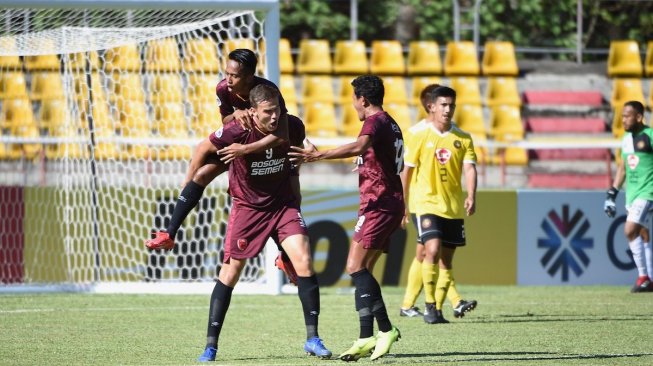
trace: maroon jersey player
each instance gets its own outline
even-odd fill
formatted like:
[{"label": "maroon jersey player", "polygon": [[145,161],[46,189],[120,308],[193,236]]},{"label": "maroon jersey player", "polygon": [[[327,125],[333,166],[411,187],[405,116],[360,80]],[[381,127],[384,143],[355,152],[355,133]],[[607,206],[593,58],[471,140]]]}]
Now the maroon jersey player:
[{"label": "maroon jersey player", "polygon": [[[360,335],[351,348],[340,355],[341,360],[354,361],[369,354],[374,349],[371,356],[372,361],[388,353],[392,344],[400,338],[399,330],[390,323],[379,284],[372,274],[374,266],[380,255],[388,248],[390,236],[400,225],[403,218],[404,206],[402,186],[399,174],[403,168],[403,140],[402,133],[398,125],[382,108],[384,89],[382,81],[378,76],[367,75],[358,77],[351,82],[354,88],[353,103],[359,118],[364,123],[356,141],[324,152],[317,151],[313,145],[306,149],[296,148],[290,155],[307,162],[358,156],[357,162],[359,175],[360,205],[358,218],[348,256],[346,267],[355,287],[355,307],[359,314],[360,328]],[[375,318],[379,328],[378,336],[373,336],[373,326]]]},{"label": "maroon jersey player", "polygon": [[[234,159],[229,166],[229,192],[233,201],[226,234],[223,263],[211,297],[208,323],[206,348],[199,361],[211,361],[215,359],[219,335],[228,309],[232,291],[248,258],[258,256],[269,238],[274,238],[284,249],[296,270],[298,291],[304,314],[307,336],[304,351],[319,357],[331,357],[331,352],[325,348],[318,334],[318,318],[320,306],[317,278],[313,271],[307,229],[301,214],[297,194],[293,191],[291,181],[299,178],[289,159],[290,144],[300,147],[305,136],[303,124],[296,118],[289,118],[290,141],[258,153],[254,153]],[[278,128],[280,113],[279,93],[276,88],[266,85],[257,85],[250,93],[254,124],[251,129],[244,129],[238,120],[230,122],[210,136],[211,142],[217,150],[236,143],[241,144],[253,143],[260,140]]]}]

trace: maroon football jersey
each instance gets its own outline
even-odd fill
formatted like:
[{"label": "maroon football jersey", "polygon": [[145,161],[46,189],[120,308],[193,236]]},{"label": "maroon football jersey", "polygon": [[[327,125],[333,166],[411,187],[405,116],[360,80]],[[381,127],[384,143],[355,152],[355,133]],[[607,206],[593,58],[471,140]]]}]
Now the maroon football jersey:
[{"label": "maroon football jersey", "polygon": [[[229,166],[229,192],[236,204],[257,209],[268,210],[273,210],[283,205],[296,205],[296,199],[292,191],[289,179],[291,175],[291,163],[287,154],[290,149],[290,144],[301,146],[305,137],[305,127],[299,118],[288,115],[290,141],[259,153],[249,154],[235,159]],[[209,136],[210,141],[219,149],[230,145],[233,143],[250,144],[263,138],[267,135],[255,128],[248,130],[243,129],[238,120],[232,120]]]},{"label": "maroon football jersey", "polygon": [[402,185],[399,174],[403,169],[403,157],[404,153],[402,132],[399,126],[387,112],[381,111],[365,119],[359,136],[369,135],[373,143],[357,160],[359,174],[360,210],[361,214],[366,208],[384,211],[404,211],[404,206]]},{"label": "maroon football jersey", "polygon": [[[226,79],[222,79],[216,86],[216,94],[219,100],[220,106],[220,111],[222,119],[232,114],[237,109],[242,110],[250,108],[250,103],[248,98],[244,99],[234,93],[230,92],[228,88]],[[278,89],[278,87],[272,82],[266,79],[254,75],[254,78],[252,88],[260,84],[266,84]],[[280,96],[279,101],[281,110],[281,114],[287,113],[285,102],[282,96]]]}]

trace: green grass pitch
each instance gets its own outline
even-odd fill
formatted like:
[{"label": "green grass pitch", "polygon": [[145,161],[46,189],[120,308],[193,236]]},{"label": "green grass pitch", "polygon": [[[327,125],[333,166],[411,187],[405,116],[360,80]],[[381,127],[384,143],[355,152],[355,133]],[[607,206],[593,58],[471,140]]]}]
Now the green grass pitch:
[{"label": "green grass pitch", "polygon": [[[478,308],[463,319],[454,319],[449,304],[445,305],[444,314],[452,323],[443,325],[426,325],[421,318],[402,318],[397,315],[403,294],[403,288],[383,288],[385,299],[392,321],[401,330],[402,339],[394,345],[389,355],[377,361],[362,358],[357,364],[543,365],[653,365],[653,294],[630,294],[628,287],[542,287],[460,286],[461,293],[480,302]],[[167,295],[19,294],[2,294],[0,298],[0,365],[194,365],[204,346],[209,296]],[[319,360],[305,355],[302,350],[305,335],[299,300],[295,295],[269,296],[235,295],[222,332],[216,365],[323,365],[344,364],[338,360]],[[347,349],[358,336],[358,322],[351,293],[333,288],[322,289],[320,335],[335,355]]]}]

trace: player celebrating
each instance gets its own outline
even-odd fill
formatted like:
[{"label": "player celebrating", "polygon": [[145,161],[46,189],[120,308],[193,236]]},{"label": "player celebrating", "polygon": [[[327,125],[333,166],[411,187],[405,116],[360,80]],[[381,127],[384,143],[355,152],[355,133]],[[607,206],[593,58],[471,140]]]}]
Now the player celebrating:
[{"label": "player celebrating", "polygon": [[[464,301],[457,290],[453,274],[453,269],[450,265],[456,248],[445,243],[442,247],[442,253],[439,263],[439,272],[435,295],[436,299],[447,297],[452,304],[454,317],[458,318],[463,317],[465,313],[474,309],[477,305],[477,300]],[[399,316],[410,317],[424,316],[415,304],[423,286],[422,273],[422,264],[425,254],[424,246],[418,234],[416,251],[416,255],[409,269],[406,289]],[[429,127],[430,123],[427,119],[423,119],[408,130],[405,137],[407,146],[412,146],[410,141],[413,136],[419,136],[420,132]],[[431,84],[424,88],[420,94],[420,99],[423,107],[428,114],[429,110],[428,96],[437,88],[441,86],[438,84]],[[410,195],[407,209],[412,210],[411,220],[417,229],[417,218],[413,209],[418,205],[417,200],[422,198],[415,195]],[[402,182],[412,187],[415,183],[418,174],[413,174],[409,183]]]},{"label": "player celebrating", "polygon": [[[234,198],[227,228],[223,263],[210,302],[206,347],[198,361],[215,361],[219,335],[228,309],[233,289],[248,258],[258,256],[269,237],[273,237],[281,245],[293,264],[297,274],[298,293],[304,313],[307,337],[304,349],[309,354],[325,358],[331,357],[331,353],[323,344],[318,334],[318,317],[320,309],[320,298],[317,278],[313,271],[307,230],[300,211],[297,195],[290,186],[298,186],[298,177],[287,156],[290,146],[288,142],[260,153],[254,153],[234,159],[229,168],[229,193]],[[279,93],[277,88],[266,85],[257,85],[250,93],[254,124],[251,130],[244,129],[238,121],[232,121],[210,135],[210,141],[218,150],[234,143],[245,144],[260,140],[278,128],[280,113]],[[304,136],[304,127],[299,119],[293,117],[290,121],[290,143],[301,146]]]},{"label": "player celebrating", "polygon": [[[216,177],[227,170],[225,163],[245,154],[263,151],[277,145],[287,138],[288,134],[287,111],[282,97],[280,95],[279,102],[282,115],[277,129],[262,139],[247,145],[233,144],[222,149],[218,152],[223,155],[222,162],[214,152],[215,150],[208,138],[199,143],[194,152],[188,168],[182,191],[175,205],[172,216],[165,231],[156,232],[154,238],[145,241],[147,248],[156,250],[160,249],[169,250],[175,247],[174,239],[181,224],[190,212],[199,202],[206,186]],[[257,63],[256,55],[250,49],[237,49],[229,53],[226,68],[226,77],[216,85],[216,93],[220,103],[220,112],[223,119],[223,124],[235,119],[248,126],[252,126],[252,120],[249,114],[250,103],[248,97],[251,89],[258,85],[267,85],[277,88],[272,82],[254,75]]]},{"label": "player celebrating", "polygon": [[[442,315],[441,310],[445,295],[443,290],[436,299],[435,287],[438,282],[437,264],[442,254],[442,262],[446,269],[451,270],[455,247],[465,245],[464,225],[463,214],[472,215],[475,211],[476,180],[477,176],[475,166],[476,157],[471,136],[452,124],[451,119],[455,109],[456,92],[450,88],[441,86],[430,90],[425,95],[428,111],[427,124],[408,140],[405,158],[406,168],[402,175],[405,199],[409,200],[412,195],[420,197],[413,201],[417,217],[418,234],[424,246],[425,254],[422,266],[422,276],[426,299],[424,321],[431,324],[447,322]],[[464,171],[468,197],[463,197],[461,177]],[[414,170],[418,171],[414,184],[409,185]],[[411,213],[406,210],[406,221]],[[445,282],[443,286],[448,287]]]},{"label": "player celebrating", "polygon": [[[403,140],[401,130],[397,124],[382,108],[384,87],[381,79],[377,76],[367,75],[358,77],[351,82],[354,88],[353,103],[360,120],[364,122],[360,133],[356,141],[325,152],[319,152],[310,144],[307,149],[293,147],[290,155],[308,162],[326,159],[337,159],[358,156],[360,200],[359,216],[347,260],[347,272],[351,275],[355,290],[355,306],[359,314],[360,326],[360,335],[351,348],[338,357],[345,361],[355,361],[373,351],[370,358],[374,360],[388,353],[393,343],[400,339],[400,332],[389,320],[379,284],[372,274],[373,268],[380,255],[388,248],[390,235],[400,226],[403,216],[404,204],[399,174],[403,167]],[[379,328],[378,336],[373,336],[373,326],[375,318]]]},{"label": "player celebrating", "polygon": [[609,218],[613,218],[616,213],[615,200],[623,183],[627,182],[626,199],[627,216],[624,230],[639,276],[631,292],[648,292],[653,291],[653,284],[650,279],[653,274],[653,255],[646,224],[653,208],[653,130],[644,124],[644,105],[637,101],[629,101],[624,104],[622,115],[622,120],[625,132],[622,141],[621,161],[619,162],[612,186],[607,192],[607,198],[604,205],[604,210]]}]

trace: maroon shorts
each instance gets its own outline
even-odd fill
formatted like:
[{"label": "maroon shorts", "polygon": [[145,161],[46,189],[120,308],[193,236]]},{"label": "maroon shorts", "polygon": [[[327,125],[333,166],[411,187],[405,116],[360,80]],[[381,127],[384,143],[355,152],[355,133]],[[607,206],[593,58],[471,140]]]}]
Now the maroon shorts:
[{"label": "maroon shorts", "polygon": [[360,215],[354,230],[353,240],[362,244],[365,249],[374,249],[386,251],[389,246],[390,241],[390,237],[401,224],[403,217],[403,212],[393,212],[374,210],[369,210]]},{"label": "maroon shorts", "polygon": [[307,229],[300,210],[294,207],[283,206],[276,210],[270,211],[262,211],[233,204],[228,223],[224,249],[224,263],[228,263],[230,258],[239,259],[253,258],[261,252],[270,236],[279,244],[289,236],[300,234],[307,235]]}]

